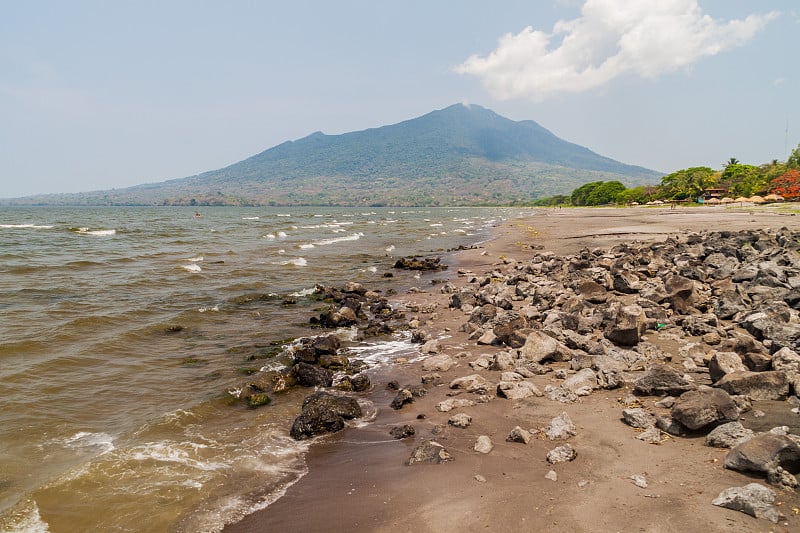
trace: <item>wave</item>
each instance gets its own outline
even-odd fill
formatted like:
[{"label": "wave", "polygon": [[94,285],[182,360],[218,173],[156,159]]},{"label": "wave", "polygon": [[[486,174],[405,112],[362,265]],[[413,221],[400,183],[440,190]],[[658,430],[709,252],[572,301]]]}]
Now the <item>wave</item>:
[{"label": "wave", "polygon": [[81,227],[79,228],[72,228],[72,232],[73,231],[81,235],[104,236],[108,236],[117,234],[115,229],[96,230],[91,230],[87,227]]},{"label": "wave", "polygon": [[393,252],[391,251],[395,250],[395,245],[391,245],[385,248],[386,253],[387,252]]},{"label": "wave", "polygon": [[0,224],[0,228],[9,229],[51,229],[55,226],[48,225],[24,224]]},{"label": "wave", "polygon": [[299,258],[294,258],[289,260],[270,263],[276,265],[292,265],[300,267],[304,267],[308,265],[307,260],[301,257],[297,257]]},{"label": "wave", "polygon": [[75,449],[88,449],[96,451],[101,455],[111,452],[115,449],[114,440],[112,436],[103,432],[87,432],[83,431],[77,433],[70,437],[63,439],[62,443],[64,446]]},{"label": "wave", "polygon": [[321,246],[333,244],[340,242],[353,241],[358,240],[365,235],[361,232],[342,237],[338,237],[325,239],[312,243],[317,246]]},{"label": "wave", "polygon": [[146,461],[150,460],[161,462],[182,464],[203,471],[214,471],[223,469],[228,467],[227,462],[203,460],[201,450],[207,449],[209,445],[187,441],[179,443],[168,441],[161,442],[150,442],[132,449],[127,454],[129,459],[140,461]]},{"label": "wave", "polygon": [[201,262],[204,260],[203,256],[197,256],[199,257],[195,257],[187,259],[188,261],[193,262]]},{"label": "wave", "polygon": [[181,265],[181,269],[182,268],[189,272],[194,273],[200,273],[202,270],[200,266],[196,264],[191,264],[187,265]]},{"label": "wave", "polygon": [[315,245],[313,244],[303,244],[299,245],[300,250],[301,249],[310,249],[315,247]]},{"label": "wave", "polygon": [[36,502],[32,500],[27,500],[17,505],[17,510],[11,514],[8,521],[0,516],[0,530],[9,533],[50,533],[49,524],[43,520],[41,516]]},{"label": "wave", "polygon": [[260,217],[258,216],[253,216],[249,217],[242,217],[242,220],[260,220]]}]

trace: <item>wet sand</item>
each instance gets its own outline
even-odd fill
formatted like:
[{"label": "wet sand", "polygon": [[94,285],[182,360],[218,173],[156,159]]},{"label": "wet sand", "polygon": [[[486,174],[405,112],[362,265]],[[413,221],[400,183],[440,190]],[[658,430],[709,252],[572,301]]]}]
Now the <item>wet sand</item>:
[{"label": "wet sand", "polygon": [[[496,353],[500,347],[479,346],[458,330],[468,316],[447,306],[447,297],[423,275],[419,287],[423,292],[400,296],[404,301],[437,305],[435,313],[418,315],[426,331],[442,340],[443,352],[458,357],[459,365],[441,374],[443,385],[428,387],[428,394],[397,411],[388,407],[396,392],[385,387],[393,379],[401,385],[418,385],[424,372],[420,362],[385,368],[372,373],[374,389],[367,397],[378,407],[375,421],[363,428],[351,428],[316,442],[308,456],[309,472],[274,504],[224,529],[231,532],[317,531],[432,532],[481,531],[635,531],[658,532],[691,531],[800,531],[800,520],[791,510],[800,504],[797,494],[777,490],[779,507],[788,519],[777,524],[711,505],[711,500],[726,488],[762,481],[721,467],[727,450],[706,447],[703,438],[669,438],[657,446],[636,440],[636,430],[621,423],[621,398],[630,394],[630,387],[611,391],[598,390],[570,405],[539,397],[513,401],[502,398],[441,414],[434,406],[449,397],[451,379],[479,372],[496,384],[500,372],[474,370],[467,364],[479,355]],[[508,261],[525,261],[538,251],[572,254],[583,248],[608,248],[620,242],[664,240],[669,235],[689,231],[787,227],[800,231],[800,216],[754,211],[711,208],[535,210],[530,217],[505,222],[481,248],[457,253],[449,271],[455,286],[465,283],[466,275],[456,275],[459,269],[480,274]],[[563,443],[545,440],[540,433],[527,444],[505,441],[514,426],[530,429],[542,428],[563,411],[568,413],[579,430],[569,442],[579,453],[573,462],[551,465],[544,460],[548,451]],[[442,444],[455,457],[451,463],[404,465],[416,445],[431,438]],[[416,437],[397,441],[388,434],[391,427],[409,423],[416,428]],[[447,425],[448,418],[459,411],[472,416],[472,425],[463,430]],[[495,448],[485,455],[472,450],[478,435],[489,435]],[[558,382],[551,373],[530,379],[541,389]],[[629,477],[644,474],[649,487],[639,489]],[[557,482],[544,478],[549,470],[557,471]],[[648,332],[647,341],[658,343],[657,332]],[[569,363],[553,363],[553,368],[568,368]],[[656,399],[644,398],[647,407]]]}]

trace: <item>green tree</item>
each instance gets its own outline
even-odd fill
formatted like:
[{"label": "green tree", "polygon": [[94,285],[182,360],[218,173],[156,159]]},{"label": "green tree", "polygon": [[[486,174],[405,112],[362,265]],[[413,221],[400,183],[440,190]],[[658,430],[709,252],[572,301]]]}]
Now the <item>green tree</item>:
[{"label": "green tree", "polygon": [[789,168],[796,169],[800,169],[800,143],[792,152],[787,160],[786,165]]},{"label": "green tree", "polygon": [[661,198],[678,200],[685,199],[694,199],[698,197],[704,189],[717,185],[718,175],[715,171],[708,167],[692,167],[677,171],[662,178],[658,194]]},{"label": "green tree", "polygon": [[728,189],[731,196],[748,196],[765,192],[768,188],[768,181],[758,167],[752,165],[738,164],[729,164],[723,171],[720,184]]},{"label": "green tree", "polygon": [[586,205],[603,205],[617,202],[617,196],[625,190],[625,185],[618,181],[610,181],[608,182],[603,182],[598,186],[593,189],[587,198]]},{"label": "green tree", "polygon": [[603,184],[602,180],[585,184],[579,187],[573,191],[570,197],[572,205],[579,206],[589,205],[587,202],[588,198],[595,189]]}]

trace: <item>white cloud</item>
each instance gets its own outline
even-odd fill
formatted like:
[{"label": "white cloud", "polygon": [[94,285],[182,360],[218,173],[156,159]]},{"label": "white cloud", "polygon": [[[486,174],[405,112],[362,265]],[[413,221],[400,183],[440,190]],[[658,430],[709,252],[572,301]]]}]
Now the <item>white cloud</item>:
[{"label": "white cloud", "polygon": [[502,99],[528,98],[538,102],[562,93],[577,93],[605,85],[620,75],[634,73],[645,78],[651,78],[689,66],[700,59],[746,43],[777,16],[777,12],[751,15],[742,20],[718,21],[703,13],[696,0],[585,0],[580,18],[558,21],[550,33],[527,27],[518,34],[505,34],[499,40],[498,47],[486,57],[474,55],[455,68],[456,72],[477,76],[495,97]]}]

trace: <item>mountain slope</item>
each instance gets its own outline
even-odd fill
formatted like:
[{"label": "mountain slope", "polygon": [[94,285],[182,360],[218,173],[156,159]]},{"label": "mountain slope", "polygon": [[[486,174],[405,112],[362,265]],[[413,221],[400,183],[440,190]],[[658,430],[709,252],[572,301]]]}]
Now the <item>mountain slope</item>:
[{"label": "mountain slope", "polygon": [[521,203],[537,197],[568,193],[586,182],[616,179],[630,186],[656,182],[662,174],[640,167],[626,165],[559,138],[532,120],[513,121],[482,107],[457,104],[401,123],[338,135],[328,135],[318,132],[298,140],[286,142],[230,166],[187,178],[82,196],[86,203],[203,204],[228,203],[250,205],[469,205]]}]

